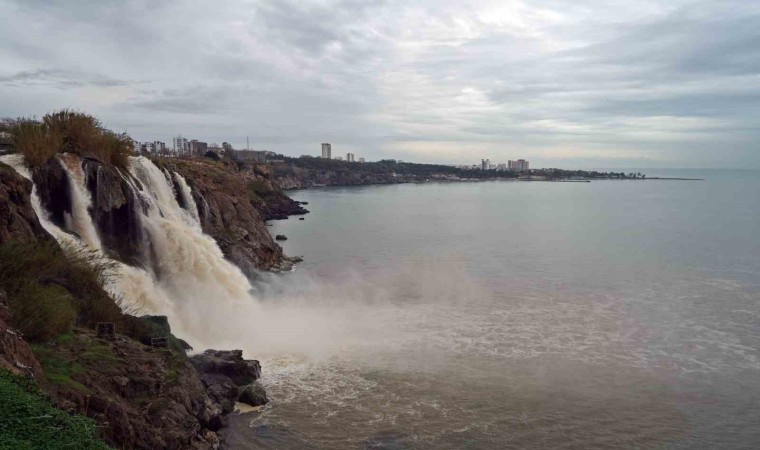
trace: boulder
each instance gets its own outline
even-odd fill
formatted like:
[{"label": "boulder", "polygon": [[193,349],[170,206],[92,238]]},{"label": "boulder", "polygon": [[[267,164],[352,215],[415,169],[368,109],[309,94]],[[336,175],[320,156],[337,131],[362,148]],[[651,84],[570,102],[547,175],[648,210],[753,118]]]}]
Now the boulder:
[{"label": "boulder", "polygon": [[287,237],[284,235],[277,234],[275,238],[278,241],[282,241],[287,240]]},{"label": "boulder", "polygon": [[216,350],[210,349],[201,354],[192,356],[189,360],[201,375],[208,374],[224,375],[229,378],[236,386],[240,386],[252,383],[260,378],[261,369],[259,361],[253,360],[245,360],[242,356],[242,350]]},{"label": "boulder", "polygon": [[233,411],[235,402],[238,397],[238,387],[234,384],[230,378],[224,375],[214,374],[202,374],[200,378],[210,398],[218,404],[221,410],[222,414],[227,414]]},{"label": "boulder", "polygon": [[269,401],[265,390],[259,382],[254,382],[242,388],[237,401],[253,406],[261,406],[267,404]]}]

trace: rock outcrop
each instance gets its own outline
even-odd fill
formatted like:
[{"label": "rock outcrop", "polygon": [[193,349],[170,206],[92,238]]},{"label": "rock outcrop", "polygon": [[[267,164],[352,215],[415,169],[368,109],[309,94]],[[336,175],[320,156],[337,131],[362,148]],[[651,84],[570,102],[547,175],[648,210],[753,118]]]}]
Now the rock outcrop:
[{"label": "rock outcrop", "polygon": [[135,192],[130,183],[140,186],[139,181],[123,174],[117,168],[106,165],[95,159],[85,157],[82,161],[82,167],[87,187],[91,195],[92,205],[90,212],[104,247],[111,256],[129,264],[136,265],[140,262],[146,249],[146,236],[140,223],[138,212],[142,206]]},{"label": "rock outcrop", "polygon": [[293,262],[283,254],[282,248],[274,242],[266,227],[265,220],[285,217],[289,214],[303,214],[308,212],[288,197],[268,178],[272,175],[268,166],[261,165],[247,166],[244,171],[222,163],[204,159],[189,160],[163,159],[156,162],[159,166],[183,176],[191,188],[199,214],[203,231],[214,238],[226,257],[240,268],[247,275],[253,278],[258,270],[286,270],[292,267]]},{"label": "rock outcrop", "polygon": [[221,405],[223,413],[231,412],[234,408],[234,403],[239,400],[252,406],[261,406],[268,402],[265,389],[258,382],[261,372],[261,367],[258,361],[243,359],[241,350],[223,351],[207,350],[202,354],[193,356],[189,359],[201,375],[201,379],[213,399]]},{"label": "rock outcrop", "polygon": [[50,238],[40,224],[32,207],[30,197],[32,190],[32,183],[24,178],[7,165],[0,163],[0,244],[11,241],[24,242],[29,242],[33,240]]},{"label": "rock outcrop", "polygon": [[60,409],[73,409],[95,419],[101,428],[102,437],[119,448],[164,449],[211,449],[219,442],[215,433],[222,425],[222,411],[219,405],[208,396],[197,373],[184,356],[168,349],[151,348],[120,334],[114,341],[98,338],[91,330],[76,328],[71,334],[62,336],[51,342],[39,345],[36,351],[45,371],[48,391],[52,393]]}]

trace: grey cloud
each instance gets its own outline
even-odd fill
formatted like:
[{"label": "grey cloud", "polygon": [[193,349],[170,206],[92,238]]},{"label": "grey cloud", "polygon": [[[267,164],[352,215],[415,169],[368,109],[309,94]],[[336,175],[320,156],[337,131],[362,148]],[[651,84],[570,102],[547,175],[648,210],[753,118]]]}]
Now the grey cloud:
[{"label": "grey cloud", "polygon": [[133,83],[123,80],[119,80],[96,74],[92,74],[72,72],[58,69],[39,69],[35,70],[22,71],[0,77],[0,85],[26,86],[27,85],[38,85],[42,84],[52,86],[61,89],[67,89],[87,86],[106,87],[124,86]]}]

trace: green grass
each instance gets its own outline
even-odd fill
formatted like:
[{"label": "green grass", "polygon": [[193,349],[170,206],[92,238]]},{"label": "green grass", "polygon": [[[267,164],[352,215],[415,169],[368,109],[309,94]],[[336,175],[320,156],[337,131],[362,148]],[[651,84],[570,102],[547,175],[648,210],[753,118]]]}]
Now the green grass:
[{"label": "green grass", "polygon": [[58,352],[56,348],[48,346],[44,344],[32,344],[32,349],[36,357],[42,366],[44,371],[45,377],[48,381],[56,385],[63,386],[74,389],[86,394],[90,392],[88,388],[74,378],[84,374],[84,368],[79,362],[70,360],[64,357]]},{"label": "green grass", "polygon": [[0,449],[15,450],[105,450],[109,448],[98,436],[98,431],[93,421],[84,417],[69,414],[55,408],[33,383],[26,379],[15,376],[6,371],[0,371]]}]

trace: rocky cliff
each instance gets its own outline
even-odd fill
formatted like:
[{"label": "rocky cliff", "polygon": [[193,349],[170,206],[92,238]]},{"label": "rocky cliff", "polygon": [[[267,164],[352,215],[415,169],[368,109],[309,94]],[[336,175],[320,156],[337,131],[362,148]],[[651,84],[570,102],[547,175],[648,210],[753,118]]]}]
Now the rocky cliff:
[{"label": "rocky cliff", "polygon": [[239,167],[206,159],[194,159],[184,160],[167,158],[154,161],[158,166],[181,175],[191,187],[204,232],[214,238],[226,257],[238,266],[249,276],[253,276],[257,270],[289,270],[294,263],[283,254],[282,248],[273,240],[265,224],[265,220],[285,218],[289,215],[308,213],[299,204],[285,195],[274,180],[269,166],[258,164]]},{"label": "rocky cliff", "polygon": [[[30,274],[20,283],[0,260],[0,368],[33,378],[49,392],[59,408],[94,418],[105,441],[117,448],[172,449],[188,448],[213,449],[220,442],[216,433],[237,400],[257,406],[267,402],[266,394],[257,382],[261,370],[258,362],[243,360],[241,351],[210,351],[188,360],[181,340],[172,336],[165,318],[148,317],[138,318],[124,314],[100,287],[86,295],[74,288],[81,273],[67,275],[66,261],[57,261],[55,277]],[[190,161],[168,160],[157,162],[168,178],[178,182],[170,173],[180,174],[190,185],[203,230],[217,240],[226,257],[252,275],[256,270],[283,270],[293,265],[269,234],[264,219],[307,212],[281,192],[267,166],[236,168],[206,160]],[[118,169],[92,158],[76,159],[92,203],[88,209],[106,253],[121,261],[136,264],[143,260],[151,245],[136,215],[145,205],[135,188],[141,182]],[[42,226],[32,205],[32,183],[0,162],[0,246],[45,242],[57,246]],[[64,229],[73,217],[72,171],[65,170],[66,155],[31,170],[31,176],[48,220]],[[26,338],[18,327],[30,325],[13,312],[20,305],[31,306],[23,311],[47,310],[54,318],[57,311],[74,311],[70,325],[55,323],[67,330],[51,339]],[[94,321],[109,320],[117,325],[116,335],[108,339],[94,332]],[[168,348],[158,348],[150,345],[155,337],[166,337]],[[114,316],[95,320],[90,307]],[[178,202],[187,200],[179,194],[182,187],[174,186]],[[50,298],[31,295],[18,296],[28,292],[44,294]],[[48,323],[40,319],[33,326],[46,327]],[[64,256],[56,247],[56,259]],[[14,288],[6,294],[5,285]],[[41,302],[39,308],[28,302]]]},{"label": "rocky cliff", "polygon": [[10,241],[26,242],[39,239],[49,239],[48,235],[41,226],[32,207],[30,197],[32,189],[32,183],[18,174],[10,167],[0,162],[0,244]]}]

